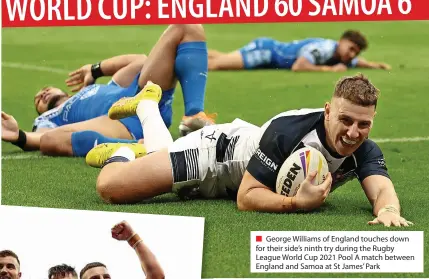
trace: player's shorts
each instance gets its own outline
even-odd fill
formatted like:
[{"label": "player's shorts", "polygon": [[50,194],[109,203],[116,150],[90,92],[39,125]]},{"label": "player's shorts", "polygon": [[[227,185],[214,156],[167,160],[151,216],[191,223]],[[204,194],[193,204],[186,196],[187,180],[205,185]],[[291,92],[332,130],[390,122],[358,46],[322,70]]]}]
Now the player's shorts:
[{"label": "player's shorts", "polygon": [[242,56],[245,70],[246,69],[269,68],[273,67],[273,53],[276,42],[274,39],[268,38],[257,38],[239,50]]},{"label": "player's shorts", "polygon": [[[159,103],[159,107],[161,116],[167,128],[171,127],[172,119],[172,105],[175,88],[163,91],[162,97]],[[130,133],[134,139],[138,140],[144,138],[144,134],[141,123],[138,116],[133,116],[118,120],[127,128]],[[138,80],[141,74],[138,74],[135,78],[130,86],[125,89],[124,97],[131,97],[139,93],[141,89],[138,85]],[[121,87],[112,79],[108,84],[108,85]]]},{"label": "player's shorts", "polygon": [[[228,160],[233,160],[234,155],[234,151],[229,144],[227,150],[224,143],[228,141],[225,137],[224,132],[232,127],[247,126],[252,129],[260,129],[244,121],[234,121],[233,124],[224,124],[207,126],[178,139],[168,149],[173,177],[173,192],[184,198],[202,197],[203,198],[220,198],[229,196],[227,184],[239,185],[241,178],[238,174],[235,180],[230,178],[235,176],[229,173],[224,162]],[[245,167],[244,162],[236,165],[239,169],[237,172],[242,172]],[[233,143],[242,145],[245,141]]]}]

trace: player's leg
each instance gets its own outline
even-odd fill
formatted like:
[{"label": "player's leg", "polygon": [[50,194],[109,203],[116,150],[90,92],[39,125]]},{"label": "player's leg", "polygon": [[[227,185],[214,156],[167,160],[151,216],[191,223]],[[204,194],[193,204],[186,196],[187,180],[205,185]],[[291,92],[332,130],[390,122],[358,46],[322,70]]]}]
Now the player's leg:
[{"label": "player's leg", "polygon": [[172,191],[172,185],[173,181],[172,172],[168,151],[165,149],[155,152],[135,160],[132,159],[128,160],[126,156],[135,156],[130,150],[123,146],[124,149],[118,149],[116,154],[110,159],[119,160],[110,162],[102,168],[98,177],[96,187],[98,193],[104,201],[111,203],[132,203],[137,202],[163,194]]},{"label": "player's leg", "polygon": [[244,63],[242,55],[240,51],[233,51],[235,52],[227,53],[219,53],[215,55],[209,56],[208,63],[208,67],[209,71],[224,70],[240,70],[244,69]]},{"label": "player's leg", "polygon": [[[135,160],[135,152],[126,144],[119,148],[113,145],[100,145],[91,150],[87,156],[87,161],[101,162],[102,169],[97,180],[97,190],[99,194],[105,201],[113,203],[129,203],[136,202],[162,194],[171,191],[173,182],[172,172],[169,155],[166,147],[170,146],[173,142],[172,138],[167,128],[164,123],[159,110],[158,103],[161,98],[162,91],[160,87],[154,84],[149,84],[143,88],[142,92],[134,97],[129,98],[125,98],[115,103],[109,111],[109,116],[116,119],[131,116],[129,115],[137,114],[141,122],[142,128],[145,132],[145,147],[150,154],[143,158]],[[109,153],[109,157],[104,157]],[[117,178],[122,176],[122,180]]]},{"label": "player's leg", "polygon": [[175,87],[177,80],[180,82],[183,94],[185,110],[184,122],[192,122],[194,118],[198,118],[202,124],[207,125],[215,122],[204,114],[204,104],[208,66],[207,49],[205,35],[202,25],[188,25],[170,25],[161,36],[151,51],[143,67],[139,82],[141,89],[149,80],[159,85],[165,92]]},{"label": "player's leg", "polygon": [[209,60],[209,70],[232,70],[253,69],[266,67],[271,64],[271,59],[275,41],[270,38],[257,38],[245,46],[238,50],[230,53],[220,55]]},{"label": "player's leg", "polygon": [[209,59],[218,57],[219,56],[226,54],[227,53],[222,52],[212,49],[208,49],[208,57]]},{"label": "player's leg", "polygon": [[129,130],[120,122],[116,120],[113,120],[106,116],[102,116],[89,120],[71,124],[56,128],[43,134],[40,140],[40,150],[44,155],[59,156],[85,156],[88,151],[95,145],[106,142],[137,142],[133,138]]}]

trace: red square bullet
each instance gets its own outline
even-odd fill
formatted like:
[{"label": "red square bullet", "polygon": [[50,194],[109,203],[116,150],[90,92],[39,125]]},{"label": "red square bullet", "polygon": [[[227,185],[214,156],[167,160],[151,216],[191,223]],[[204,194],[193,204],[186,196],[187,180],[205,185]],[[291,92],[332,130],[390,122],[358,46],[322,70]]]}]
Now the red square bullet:
[{"label": "red square bullet", "polygon": [[262,236],[256,236],[256,242],[262,242]]}]

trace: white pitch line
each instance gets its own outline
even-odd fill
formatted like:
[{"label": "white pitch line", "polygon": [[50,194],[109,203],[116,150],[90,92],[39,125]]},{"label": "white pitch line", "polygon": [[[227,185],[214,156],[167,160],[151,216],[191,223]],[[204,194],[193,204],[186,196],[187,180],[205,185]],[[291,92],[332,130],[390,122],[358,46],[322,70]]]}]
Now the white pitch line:
[{"label": "white pitch line", "polygon": [[[429,141],[429,137],[414,137],[410,138],[386,138],[374,139],[372,140],[378,143],[401,143],[414,142]],[[16,155],[6,155],[1,157],[2,160],[13,160],[32,159],[51,158],[51,157],[38,154],[18,154]]]},{"label": "white pitch line", "polygon": [[62,69],[51,67],[40,66],[25,64],[13,62],[2,62],[2,67],[13,68],[27,70],[31,70],[48,72],[62,74],[68,74],[70,71],[63,69]]},{"label": "white pitch line", "polygon": [[15,160],[30,159],[34,159],[49,158],[47,155],[46,157],[39,154],[18,154],[16,155],[6,155],[1,157],[2,160]]},{"label": "white pitch line", "polygon": [[390,138],[372,139],[374,142],[379,143],[387,143],[394,142],[401,143],[412,142],[429,141],[429,137],[413,137],[411,138]]}]

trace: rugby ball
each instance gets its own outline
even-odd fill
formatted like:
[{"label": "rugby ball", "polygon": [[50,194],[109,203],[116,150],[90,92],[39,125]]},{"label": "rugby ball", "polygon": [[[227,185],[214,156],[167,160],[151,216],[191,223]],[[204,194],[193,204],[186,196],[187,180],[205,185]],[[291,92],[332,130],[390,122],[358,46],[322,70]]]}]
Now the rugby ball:
[{"label": "rugby ball", "polygon": [[290,197],[295,196],[301,184],[310,172],[317,171],[317,174],[311,184],[317,185],[321,184],[325,180],[326,176],[329,171],[328,164],[322,153],[318,150],[312,147],[307,146],[296,151],[289,156],[282,165],[277,176],[276,185],[276,193]]}]

